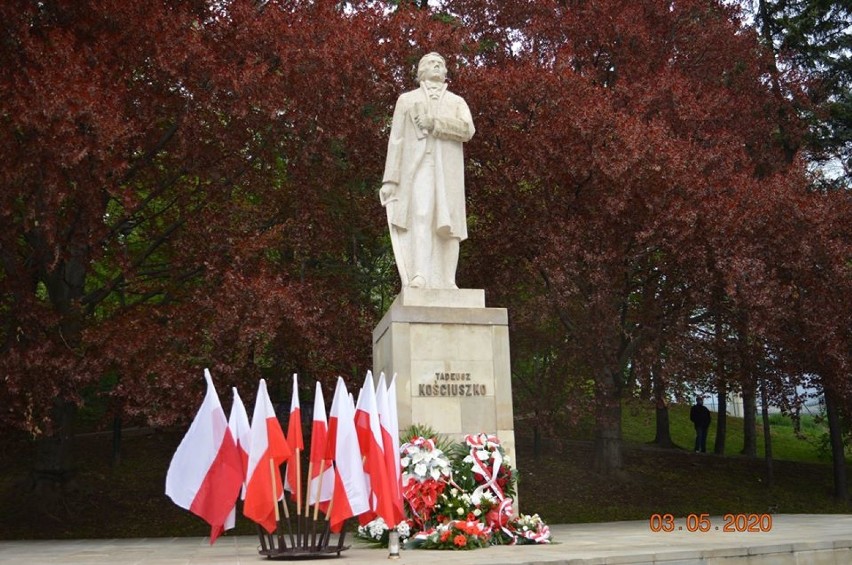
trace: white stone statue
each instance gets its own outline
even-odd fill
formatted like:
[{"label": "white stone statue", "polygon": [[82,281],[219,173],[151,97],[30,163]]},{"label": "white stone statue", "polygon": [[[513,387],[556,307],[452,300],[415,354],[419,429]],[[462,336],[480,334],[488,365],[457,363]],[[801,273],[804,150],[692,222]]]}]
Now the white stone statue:
[{"label": "white stone statue", "polygon": [[467,238],[467,231],[464,184],[463,143],[471,139],[475,131],[470,111],[464,99],[446,90],[446,61],[437,53],[429,53],[419,61],[417,78],[420,88],[402,94],[396,103],[391,130],[380,198],[386,208],[393,249],[403,287],[420,288],[456,289],[455,278],[459,254],[459,242]]}]

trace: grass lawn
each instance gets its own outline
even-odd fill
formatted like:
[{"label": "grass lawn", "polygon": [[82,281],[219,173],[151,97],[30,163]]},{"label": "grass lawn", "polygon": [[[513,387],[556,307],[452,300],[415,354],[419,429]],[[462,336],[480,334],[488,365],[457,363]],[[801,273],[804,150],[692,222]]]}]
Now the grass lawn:
[{"label": "grass lawn", "polygon": [[[517,462],[520,470],[519,499],[522,513],[538,513],[549,523],[567,523],[645,519],[658,512],[681,516],[703,513],[851,513],[852,506],[832,500],[831,463],[820,456],[819,439],[824,430],[818,425],[807,424],[805,440],[797,438],[791,426],[779,419],[772,427],[775,484],[767,486],[764,460],[737,455],[742,445],[742,421],[730,417],[726,456],[692,453],[690,449],[660,449],[646,444],[654,437],[654,412],[650,405],[632,404],[624,408],[625,467],[617,477],[603,477],[593,470],[593,448],[586,425],[565,431],[564,438],[544,438],[539,458],[533,456],[532,435],[524,422],[516,422]],[[204,536],[210,531],[201,520],[174,505],[164,494],[165,475],[171,457],[184,432],[154,431],[124,437],[121,463],[111,466],[112,439],[109,433],[77,437],[77,475],[63,494],[35,494],[30,489],[29,466],[33,456],[33,443],[7,434],[0,439],[0,447],[5,455],[0,459],[0,539]],[[673,440],[685,448],[690,447],[694,438],[687,407],[674,406],[670,414]],[[254,525],[245,518],[237,518],[238,534],[254,534]],[[762,456],[762,436],[759,431],[759,451]],[[708,445],[714,441],[712,427]]]}]

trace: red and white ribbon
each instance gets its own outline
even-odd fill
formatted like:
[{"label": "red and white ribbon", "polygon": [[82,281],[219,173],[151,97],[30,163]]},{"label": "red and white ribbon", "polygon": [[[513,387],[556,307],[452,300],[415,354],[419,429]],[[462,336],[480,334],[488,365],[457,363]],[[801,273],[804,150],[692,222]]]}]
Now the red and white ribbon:
[{"label": "red and white ribbon", "polygon": [[[472,459],[474,473],[481,476],[486,480],[485,484],[478,486],[474,491],[475,494],[480,494],[486,488],[490,488],[501,502],[505,497],[504,492],[497,482],[497,478],[499,474],[503,461],[503,457],[499,447],[499,440],[496,436],[483,434],[465,436],[466,443],[471,446],[470,455]],[[478,453],[483,451],[489,454],[489,459],[494,459],[490,469],[483,460],[479,458]]]}]

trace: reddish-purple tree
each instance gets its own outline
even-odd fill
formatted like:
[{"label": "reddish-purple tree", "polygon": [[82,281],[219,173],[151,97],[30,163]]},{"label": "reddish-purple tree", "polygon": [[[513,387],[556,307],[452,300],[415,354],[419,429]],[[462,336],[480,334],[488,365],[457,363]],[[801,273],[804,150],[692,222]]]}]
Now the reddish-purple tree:
[{"label": "reddish-purple tree", "polygon": [[607,1],[504,3],[455,2],[480,41],[482,65],[463,75],[465,94],[478,120],[478,135],[470,144],[471,169],[468,181],[473,215],[471,262],[464,275],[497,293],[532,287],[528,281],[538,280],[544,297],[536,306],[550,311],[561,324],[559,340],[595,385],[598,467],[607,472],[621,466],[620,401],[632,385],[629,370],[636,351],[656,340],[664,328],[689,328],[687,321],[709,302],[708,250],[717,247],[738,221],[731,214],[741,199],[794,183],[801,175],[801,167],[785,165],[773,138],[773,116],[786,101],[774,95],[764,81],[762,54],[754,35],[744,30],[733,11],[719,3],[701,1],[672,3]]},{"label": "reddish-purple tree", "polygon": [[0,6],[3,25],[0,73],[2,177],[0,253],[0,371],[4,376],[0,422],[52,439],[39,466],[46,476],[63,479],[70,464],[68,446],[74,409],[96,390],[104,390],[116,414],[159,425],[185,421],[202,393],[201,367],[210,366],[219,386],[240,385],[249,402],[259,378],[298,371],[321,380],[343,373],[361,378],[369,363],[376,265],[386,258],[382,215],[376,199],[376,180],[383,162],[386,119],[417,55],[411,33],[455,47],[456,30],[416,9],[389,14],[379,5],[344,11],[337,2],[157,2],[139,7],[109,0],[9,3]]}]

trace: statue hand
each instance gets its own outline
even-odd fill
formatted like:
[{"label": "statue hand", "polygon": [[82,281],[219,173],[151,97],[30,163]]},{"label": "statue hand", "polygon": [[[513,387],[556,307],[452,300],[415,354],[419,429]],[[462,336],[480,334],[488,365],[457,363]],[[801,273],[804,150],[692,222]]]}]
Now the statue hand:
[{"label": "statue hand", "polygon": [[415,117],[415,121],[418,126],[423,130],[430,132],[434,129],[434,120],[431,115],[425,114],[420,114]]},{"label": "statue hand", "polygon": [[380,201],[382,205],[386,205],[389,201],[393,199],[396,184],[392,183],[384,183],[380,190]]}]

